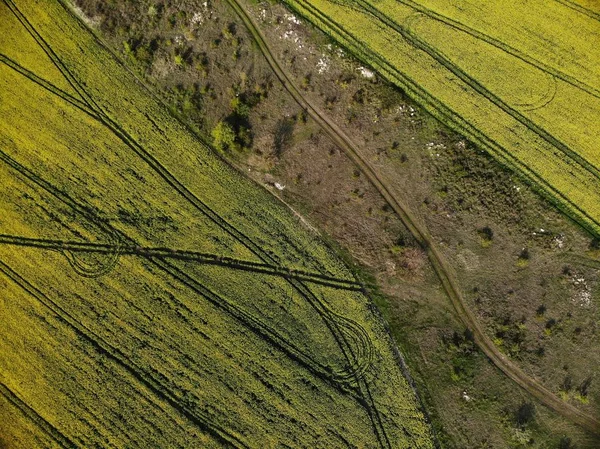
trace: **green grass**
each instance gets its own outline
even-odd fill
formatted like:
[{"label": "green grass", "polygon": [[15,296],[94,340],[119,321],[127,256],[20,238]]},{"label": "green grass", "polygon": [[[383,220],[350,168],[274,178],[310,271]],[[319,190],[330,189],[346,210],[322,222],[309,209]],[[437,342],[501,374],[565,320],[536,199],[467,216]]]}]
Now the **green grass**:
[{"label": "green grass", "polygon": [[0,19],[13,33],[2,33],[0,40],[0,177],[3,189],[0,204],[0,277],[3,324],[0,334],[0,379],[2,397],[13,405],[2,409],[0,417],[20,416],[5,438],[17,447],[35,447],[40,440],[35,431],[65,447],[282,447],[433,447],[429,428],[397,361],[389,334],[342,260],[274,197],[223,162],[202,140],[179,121],[61,2],[6,1],[0,4]]},{"label": "green grass", "polygon": [[324,0],[286,0],[287,4],[316,25],[389,80],[402,88],[436,117],[494,155],[500,162],[515,170],[589,230],[596,233],[600,232],[600,195],[598,184],[600,178],[599,135],[595,132],[600,114],[600,81],[597,70],[599,56],[592,48],[598,36],[597,19],[565,4],[570,2],[530,2],[526,5],[507,8],[503,2],[494,2],[481,9],[476,2],[359,0],[344,2]]}]

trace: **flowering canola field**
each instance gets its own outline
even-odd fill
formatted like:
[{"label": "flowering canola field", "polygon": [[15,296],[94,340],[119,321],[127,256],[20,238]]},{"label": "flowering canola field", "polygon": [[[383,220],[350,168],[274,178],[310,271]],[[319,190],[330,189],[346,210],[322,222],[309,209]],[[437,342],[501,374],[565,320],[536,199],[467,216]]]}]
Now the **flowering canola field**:
[{"label": "flowering canola field", "polygon": [[274,197],[223,162],[201,139],[177,120],[71,11],[66,3],[53,0],[4,0],[0,2],[0,319],[0,447],[132,448],[289,447],[433,448],[430,430],[383,323],[359,283],[334,253]]}]

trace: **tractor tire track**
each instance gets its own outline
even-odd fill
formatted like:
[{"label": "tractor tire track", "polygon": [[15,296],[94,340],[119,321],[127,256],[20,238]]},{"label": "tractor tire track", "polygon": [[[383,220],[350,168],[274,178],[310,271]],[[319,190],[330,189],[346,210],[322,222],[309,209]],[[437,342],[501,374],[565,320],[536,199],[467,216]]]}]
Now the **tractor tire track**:
[{"label": "tractor tire track", "polygon": [[[600,434],[600,421],[563,401],[525,373],[511,361],[504,356],[487,336],[462,297],[457,281],[445,259],[424,226],[415,219],[411,211],[392,194],[386,183],[381,180],[367,161],[361,156],[358,148],[346,134],[331,120],[305,98],[274,57],[258,28],[237,0],[227,0],[232,6],[253,36],[275,74],[298,104],[309,113],[334,142],[338,144],[359,167],[424,249],[434,269],[454,307],[457,314],[465,326],[473,332],[476,343],[497,368],[518,385],[545,405],[559,414],[595,434]],[[408,86],[413,85],[420,98],[435,98],[419,87],[406,79]],[[311,10],[313,14],[323,17],[321,13],[303,0],[299,0],[307,10]],[[480,142],[493,143],[492,147],[501,148],[497,143],[476,131],[481,137]],[[351,36],[350,42],[357,42],[357,47],[362,48],[354,36],[344,31],[340,34]],[[460,122],[456,124],[469,130],[473,128],[461,119],[464,125]],[[445,107],[442,111],[450,118],[453,114]],[[393,74],[398,72],[391,66]],[[329,18],[324,17],[328,22],[332,22]],[[490,144],[481,146],[489,148]],[[338,30],[343,31],[336,23]]]},{"label": "tractor tire track", "polygon": [[212,422],[209,415],[196,410],[192,410],[183,404],[180,398],[163,384],[146,371],[133,363],[117,348],[108,343],[88,329],[42,292],[22,277],[0,259],[0,271],[47,308],[65,325],[72,329],[101,354],[106,355],[122,367],[138,381],[173,408],[195,424],[208,431],[220,441],[231,445],[236,448],[252,448],[236,436]]},{"label": "tractor tire track", "polygon": [[[343,289],[360,291],[367,287],[371,287],[352,280],[343,279],[298,269],[290,269],[272,265],[262,264],[225,257],[219,258],[223,261],[237,268],[246,267],[250,269],[255,268],[259,271],[287,276],[301,280]],[[100,116],[87,105],[54,85],[21,66],[11,59],[0,53],[0,61],[17,71],[50,92],[55,94],[95,119],[100,120]],[[190,251],[172,250],[164,248],[141,248],[141,252],[163,252],[165,257],[170,257],[202,261],[219,257]],[[102,252],[102,245],[82,244],[88,245],[88,249],[81,247],[80,251],[93,251]],[[77,250],[77,245],[71,242],[67,245],[70,249]],[[123,250],[123,254],[134,254],[133,249]],[[56,242],[57,246],[67,242]]]},{"label": "tractor tire track", "polygon": [[81,89],[77,81],[48,44],[27,19],[18,8],[12,0],[3,0],[6,5],[25,28],[64,77],[69,84],[74,90],[92,110],[99,110],[98,105],[94,102],[92,98],[88,96],[85,90]]},{"label": "tractor tire track", "polygon": [[[0,381],[0,394],[6,398],[11,403],[26,417],[33,422],[63,448],[70,449],[81,449],[76,444],[63,434],[55,427],[40,415],[31,407],[27,404],[15,393],[7,386]],[[2,269],[0,265],[0,270]]]},{"label": "tractor tire track", "polygon": [[120,253],[119,247],[111,247],[115,249],[111,252],[102,253],[108,255],[108,260],[102,263],[91,264],[79,259],[78,257],[78,253],[66,249],[61,251],[67,260],[72,269],[80,276],[88,278],[97,278],[108,273],[114,269],[119,261]]},{"label": "tractor tire track", "polygon": [[346,369],[336,371],[316,361],[268,327],[259,319],[232,303],[226,300],[203,285],[195,279],[166,260],[161,258],[152,258],[151,262],[179,282],[217,307],[224,310],[266,340],[286,353],[289,357],[305,367],[315,375],[335,386],[342,392],[355,395],[354,388],[348,384],[348,379],[353,380],[354,373],[348,373]]},{"label": "tractor tire track", "polygon": [[[323,127],[323,123],[329,126],[316,111],[302,96],[298,90],[291,81],[285,74],[273,56],[260,32],[242,6],[235,0],[227,0],[228,3],[242,21],[254,38],[260,49],[278,78],[303,109],[307,110],[312,117]],[[375,405],[369,386],[365,381],[360,384],[362,394],[365,398],[365,406],[373,423],[375,433],[381,446],[389,448],[392,447],[386,432],[380,415]],[[338,141],[338,133],[327,133],[334,136],[334,141]]]},{"label": "tractor tire track", "polygon": [[237,270],[249,271],[276,276],[295,279],[344,290],[355,291],[364,291],[364,286],[358,283],[330,277],[320,274],[254,262],[206,253],[168,248],[156,247],[127,246],[111,244],[43,239],[0,234],[0,244],[14,245],[59,251],[68,251],[72,253],[91,253],[129,255],[150,258],[154,257],[181,260],[225,267]]},{"label": "tractor tire track", "polygon": [[455,64],[448,58],[403,26],[379,11],[365,0],[354,0],[362,6],[365,11],[384,24],[395,31],[416,48],[424,52],[474,90],[507,114],[522,124],[528,129],[536,134],[549,144],[561,151],[568,157],[599,180],[600,180],[600,170],[586,159],[571,149],[564,143],[528,118],[520,112],[510,106],[497,96],[490,91],[483,85]]},{"label": "tractor tire track", "polygon": [[576,2],[571,0],[554,0],[556,1],[586,16],[595,20],[600,21],[600,14],[596,12],[584,7]]},{"label": "tractor tire track", "polygon": [[[600,233],[600,222],[591,216],[545,180],[541,175],[523,163],[494,140],[484,134],[459,115],[438,100],[426,90],[422,88],[380,56],[365,47],[363,43],[352,34],[347,31],[304,0],[294,0],[305,9],[300,10],[286,0],[289,7],[302,15],[307,11],[345,40],[344,46],[350,53],[358,56],[361,61],[374,67],[400,85],[423,105],[427,108],[430,113],[460,134],[467,136],[471,141],[492,153],[502,164],[511,169],[542,196],[551,202],[567,215],[575,215],[577,222],[591,233]],[[302,97],[294,98],[305,109]],[[336,35],[331,37],[336,40]]]},{"label": "tractor tire track", "polygon": [[[100,120],[107,126],[140,157],[144,160],[176,191],[223,229],[247,247],[265,262],[276,262],[250,239],[238,231],[223,220],[187,189],[154,158],[150,155],[115,122],[111,119],[100,109],[96,109],[94,101],[86,101],[92,110],[99,112]],[[348,367],[343,373],[333,373],[342,381],[348,379],[359,382],[366,371],[370,366],[371,360],[361,364],[353,355],[352,348],[344,347],[348,344],[343,334],[336,325],[336,319],[337,315],[327,314],[321,316],[336,339],[348,362]],[[42,45],[49,56],[63,73],[68,72],[65,66],[57,60],[57,56],[21,14],[20,20],[28,24],[28,29],[34,38]],[[344,325],[346,329],[363,329],[357,323],[353,323],[351,328],[346,321]],[[294,280],[289,280],[290,284],[302,294],[302,292],[298,287],[302,284]],[[370,416],[378,415],[373,403],[368,409]],[[307,297],[305,292],[305,297],[314,308],[316,303],[314,297]],[[71,84],[77,84],[77,80],[73,77],[65,74]],[[380,418],[380,429],[376,434],[385,433]],[[354,340],[358,342],[365,341],[360,336]],[[372,346],[371,341],[367,339],[368,346]],[[85,99],[85,93],[80,93]],[[314,309],[319,313],[318,309]]]},{"label": "tractor tire track", "polygon": [[57,87],[53,84],[35,74],[4,54],[0,53],[0,62],[1,62],[50,92],[56,95],[72,105],[76,107],[92,117],[98,119],[97,115],[86,103]]}]

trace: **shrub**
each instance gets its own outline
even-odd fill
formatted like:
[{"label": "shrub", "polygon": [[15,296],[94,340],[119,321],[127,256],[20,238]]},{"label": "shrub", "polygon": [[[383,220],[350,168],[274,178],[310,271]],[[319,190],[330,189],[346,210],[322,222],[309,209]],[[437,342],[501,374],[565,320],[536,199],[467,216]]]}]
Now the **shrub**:
[{"label": "shrub", "polygon": [[220,120],[211,133],[212,138],[213,136],[213,144],[216,149],[220,151],[223,151],[227,149],[233,149],[235,145],[235,141],[236,135],[232,127],[228,124]]},{"label": "shrub", "polygon": [[535,415],[535,406],[531,403],[523,403],[519,408],[516,413],[515,417],[517,425],[521,427],[526,426],[530,422],[531,422]]},{"label": "shrub", "polygon": [[183,66],[184,62],[183,56],[179,54],[176,54],[174,57],[174,61],[175,65],[179,66],[179,67]]}]

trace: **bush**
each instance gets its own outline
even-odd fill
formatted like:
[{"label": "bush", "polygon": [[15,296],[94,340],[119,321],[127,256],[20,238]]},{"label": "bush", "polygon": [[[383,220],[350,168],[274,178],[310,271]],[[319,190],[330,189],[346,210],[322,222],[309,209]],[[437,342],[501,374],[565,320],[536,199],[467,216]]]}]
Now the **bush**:
[{"label": "bush", "polygon": [[274,134],[274,146],[277,154],[279,155],[290,143],[292,139],[294,127],[294,120],[290,118],[284,118],[277,121],[276,128]]},{"label": "bush", "polygon": [[515,419],[517,424],[521,427],[526,426],[530,422],[531,422],[535,415],[535,406],[531,403],[523,403],[519,408],[516,413]]},{"label": "bush", "polygon": [[540,317],[544,315],[547,310],[547,307],[543,304],[539,306],[536,311],[536,315]]},{"label": "bush", "polygon": [[174,61],[175,65],[179,66],[180,67],[184,65],[184,60],[182,55],[178,54],[177,53],[174,57]]},{"label": "bush", "polygon": [[479,234],[480,234],[482,238],[484,238],[488,240],[492,240],[494,234],[491,228],[487,226],[479,230]]},{"label": "bush", "polygon": [[223,151],[227,149],[233,149],[235,146],[235,141],[236,135],[232,127],[228,124],[222,121],[220,121],[211,132],[211,136],[213,137],[213,144],[216,149],[220,151]]}]

